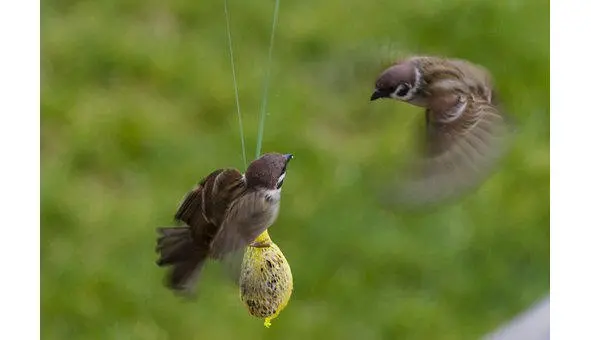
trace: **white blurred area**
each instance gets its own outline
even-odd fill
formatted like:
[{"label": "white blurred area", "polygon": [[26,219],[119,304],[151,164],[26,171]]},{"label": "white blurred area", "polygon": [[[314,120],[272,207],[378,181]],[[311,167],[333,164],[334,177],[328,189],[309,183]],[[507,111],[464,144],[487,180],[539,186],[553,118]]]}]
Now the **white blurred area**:
[{"label": "white blurred area", "polygon": [[548,296],[533,306],[510,321],[494,332],[484,337],[483,340],[543,340],[550,339],[550,301]]}]

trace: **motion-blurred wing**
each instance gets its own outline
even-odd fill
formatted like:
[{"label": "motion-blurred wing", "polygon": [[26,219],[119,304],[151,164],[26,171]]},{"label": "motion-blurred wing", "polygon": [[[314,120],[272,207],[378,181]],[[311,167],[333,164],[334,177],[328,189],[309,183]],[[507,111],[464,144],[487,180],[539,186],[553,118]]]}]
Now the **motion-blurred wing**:
[{"label": "motion-blurred wing", "polygon": [[488,70],[481,66],[461,59],[451,59],[447,61],[456,67],[461,71],[464,76],[462,80],[466,83],[472,92],[478,97],[485,99],[490,103],[492,101],[494,84],[492,77]]},{"label": "motion-blurred wing", "polygon": [[388,195],[391,204],[413,207],[428,205],[455,198],[480,185],[490,174],[497,162],[507,150],[511,129],[507,119],[485,98],[472,95],[462,97],[452,94],[447,94],[433,99],[429,110],[426,111],[427,127],[425,149],[423,156],[418,159],[407,176]]},{"label": "motion-blurred wing", "polygon": [[212,243],[210,256],[214,258],[222,258],[230,253],[242,250],[246,246],[252,242],[265,230],[271,225],[276,217],[278,206],[274,207],[272,205],[277,203],[272,203],[267,197],[265,192],[259,191],[254,191],[246,194],[235,201],[229,209],[222,225],[218,233],[215,237]]}]

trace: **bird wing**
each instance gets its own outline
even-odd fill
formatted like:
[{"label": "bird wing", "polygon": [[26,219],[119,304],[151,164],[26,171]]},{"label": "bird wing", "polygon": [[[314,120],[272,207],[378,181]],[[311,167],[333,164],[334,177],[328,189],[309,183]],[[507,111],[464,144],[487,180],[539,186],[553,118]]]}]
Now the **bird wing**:
[{"label": "bird wing", "polygon": [[245,193],[246,185],[243,175],[237,169],[226,169],[218,174],[214,179],[210,181],[204,186],[203,207],[203,211],[204,215],[209,221],[218,226],[221,226],[227,211],[235,200]]},{"label": "bird wing", "polygon": [[264,191],[255,190],[247,193],[233,202],[226,214],[225,218],[219,231],[212,242],[210,256],[219,259],[224,257],[230,253],[240,250],[252,242],[273,223],[277,215],[279,202],[273,202]]},{"label": "bird wing", "polygon": [[493,98],[493,92],[494,84],[492,76],[487,69],[482,66],[460,59],[449,59],[448,62],[459,69],[464,76],[462,80],[466,83],[473,93],[482,98],[484,98],[491,102]]},{"label": "bird wing", "polygon": [[214,171],[200,181],[196,187],[185,195],[176,212],[175,219],[179,222],[183,222],[184,226],[164,228],[157,229],[160,235],[157,241],[157,251],[161,253],[158,265],[171,265],[172,267],[167,276],[168,286],[185,295],[192,295],[195,289],[194,284],[198,279],[205,260],[208,256],[211,243],[218,231],[226,211],[236,197],[243,194],[245,186],[242,175],[237,169],[219,169]]},{"label": "bird wing", "polygon": [[408,176],[396,187],[395,192],[390,199],[392,203],[415,206],[432,204],[441,201],[454,198],[477,186],[489,175],[493,167],[508,148],[510,126],[506,118],[488,99],[473,93],[459,95],[448,91],[432,98],[426,111],[426,137],[422,156],[415,161]]},{"label": "bird wing", "polygon": [[219,169],[214,171],[200,181],[196,188],[188,193],[184,199],[175,215],[175,219],[184,223],[191,227],[193,239],[201,246],[208,248],[212,240],[219,230],[225,214],[234,199],[238,196],[243,194],[245,186],[242,175],[237,169]]},{"label": "bird wing", "polygon": [[214,171],[200,181],[194,189],[187,193],[181,202],[174,217],[176,221],[181,221],[189,225],[193,224],[202,217],[203,190],[205,185],[214,181],[217,176],[225,170],[219,169]]}]

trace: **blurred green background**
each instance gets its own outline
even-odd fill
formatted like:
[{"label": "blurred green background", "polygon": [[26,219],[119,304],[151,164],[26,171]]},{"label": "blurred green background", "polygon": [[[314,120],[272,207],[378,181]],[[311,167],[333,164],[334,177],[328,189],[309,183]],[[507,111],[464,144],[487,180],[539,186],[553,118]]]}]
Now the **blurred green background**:
[{"label": "blurred green background", "polygon": [[[182,301],[162,286],[164,271],[155,266],[155,227],[171,224],[174,211],[183,195],[203,176],[218,167],[235,166],[243,170],[222,1],[42,0],[42,162],[41,219],[42,335],[48,339],[460,339],[477,339],[534,302],[549,291],[549,0],[506,0],[324,1],[282,1],[276,37],[263,150],[295,153],[283,191],[281,215],[269,232],[288,258],[296,281],[291,303],[268,330],[259,319],[250,317],[238,297],[238,288],[226,279],[218,263],[207,266],[197,301]],[[373,198],[372,183],[407,151],[424,120],[420,109],[397,102],[368,103],[375,77],[395,56],[408,53],[441,55],[468,59],[488,67],[495,76],[503,100],[521,126],[516,144],[500,170],[477,191],[457,203],[419,214],[384,212]],[[253,158],[274,2],[270,0],[228,1],[249,159]]]}]

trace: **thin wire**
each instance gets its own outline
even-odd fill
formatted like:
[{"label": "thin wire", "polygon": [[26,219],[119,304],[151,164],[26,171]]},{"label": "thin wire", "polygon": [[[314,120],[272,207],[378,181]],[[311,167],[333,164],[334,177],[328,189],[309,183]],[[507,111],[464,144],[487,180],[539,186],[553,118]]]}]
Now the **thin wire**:
[{"label": "thin wire", "polygon": [[227,0],[224,0],[224,7],[226,23],[226,27],[228,42],[229,51],[232,71],[233,81],[237,111],[240,133],[241,142],[242,150],[242,156],[245,170],[247,166],[246,156],[245,143],[244,131],[241,112],[240,108],[239,99],[238,88],[236,76],[233,51],[229,17],[228,12]]},{"label": "thin wire", "polygon": [[269,82],[272,56],[273,45],[277,23],[280,0],[276,0],[275,5],[273,23],[268,54],[267,71],[265,78],[264,90],[263,91],[262,102],[260,114],[259,126],[257,144],[256,154],[255,158],[259,158],[261,153],[263,133],[264,126],[265,120],[267,103]]}]

